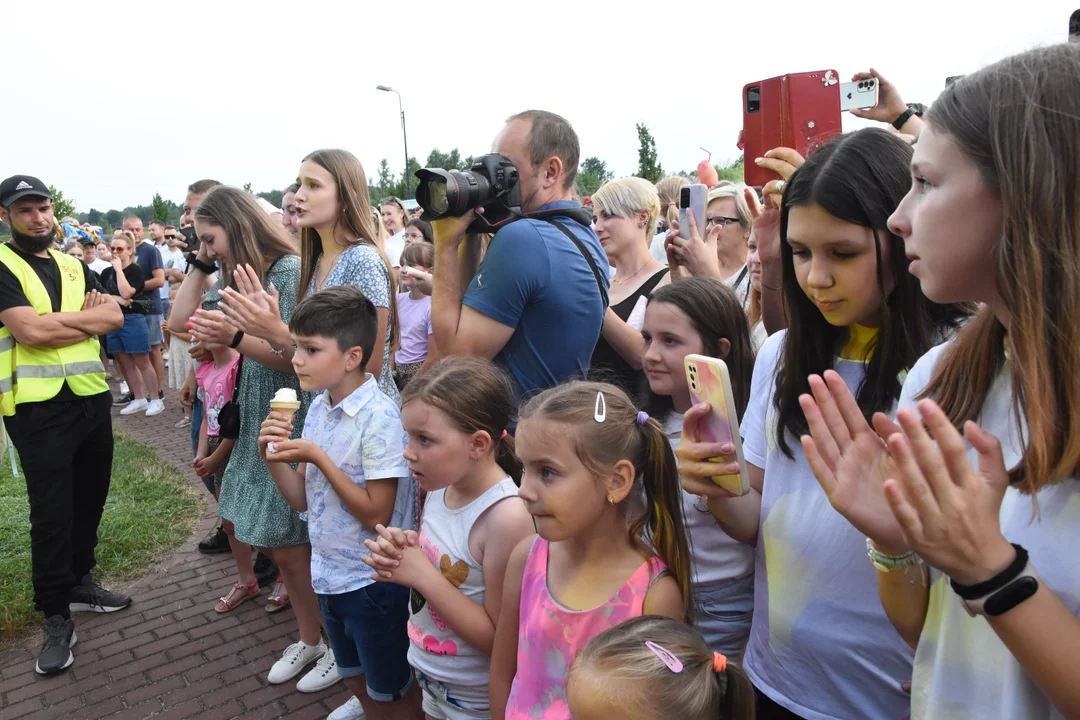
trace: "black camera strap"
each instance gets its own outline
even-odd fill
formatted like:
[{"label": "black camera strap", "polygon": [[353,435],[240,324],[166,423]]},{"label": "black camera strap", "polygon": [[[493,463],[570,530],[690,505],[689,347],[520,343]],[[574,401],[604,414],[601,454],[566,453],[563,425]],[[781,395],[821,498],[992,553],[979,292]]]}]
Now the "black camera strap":
[{"label": "black camera strap", "polygon": [[540,219],[553,225],[565,234],[575,245],[587,261],[593,273],[599,289],[605,313],[609,305],[609,298],[607,290],[604,285],[600,270],[589,252],[580,239],[571,232],[567,227],[555,220],[547,217],[535,218]]}]

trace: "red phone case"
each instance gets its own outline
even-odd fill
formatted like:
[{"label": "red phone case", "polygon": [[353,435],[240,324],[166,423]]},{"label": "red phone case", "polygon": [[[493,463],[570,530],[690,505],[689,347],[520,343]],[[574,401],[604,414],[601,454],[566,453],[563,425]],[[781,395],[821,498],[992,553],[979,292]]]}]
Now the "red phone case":
[{"label": "red phone case", "polygon": [[[741,148],[744,152],[744,182],[750,186],[759,187],[778,177],[774,172],[757,166],[753,161],[769,150],[778,147],[791,147],[805,158],[830,139],[841,133],[840,86],[839,78],[835,70],[823,70],[814,72],[786,75],[748,84],[743,89],[744,118]],[[760,108],[755,112],[749,112],[747,90],[760,87]]]}]

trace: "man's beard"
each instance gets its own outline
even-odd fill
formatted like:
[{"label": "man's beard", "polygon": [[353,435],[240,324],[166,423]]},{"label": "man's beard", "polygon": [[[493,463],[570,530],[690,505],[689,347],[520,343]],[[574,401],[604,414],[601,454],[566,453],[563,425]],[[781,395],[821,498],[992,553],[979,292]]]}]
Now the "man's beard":
[{"label": "man's beard", "polygon": [[20,249],[29,254],[37,254],[53,246],[56,236],[55,230],[50,230],[40,235],[33,235],[21,233],[13,226],[11,226],[12,240]]}]

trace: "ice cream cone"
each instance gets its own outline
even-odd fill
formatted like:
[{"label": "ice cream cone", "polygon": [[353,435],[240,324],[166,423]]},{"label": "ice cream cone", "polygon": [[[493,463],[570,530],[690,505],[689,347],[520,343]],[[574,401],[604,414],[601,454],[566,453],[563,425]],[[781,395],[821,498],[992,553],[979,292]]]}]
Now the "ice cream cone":
[{"label": "ice cream cone", "polygon": [[302,403],[298,401],[271,400],[270,405],[274,411],[287,415],[290,422]]}]

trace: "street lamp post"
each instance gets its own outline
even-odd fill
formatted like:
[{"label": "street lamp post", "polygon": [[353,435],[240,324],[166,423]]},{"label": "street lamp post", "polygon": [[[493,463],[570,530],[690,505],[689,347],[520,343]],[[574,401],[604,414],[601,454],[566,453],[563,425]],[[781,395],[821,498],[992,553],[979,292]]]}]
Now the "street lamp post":
[{"label": "street lamp post", "polygon": [[405,119],[400,92],[396,91],[391,87],[382,85],[378,85],[376,89],[381,91],[390,92],[397,94],[399,102],[399,108],[405,153],[405,169],[406,197],[411,193],[411,183],[408,171],[409,167],[409,158],[407,148],[407,137]]}]

